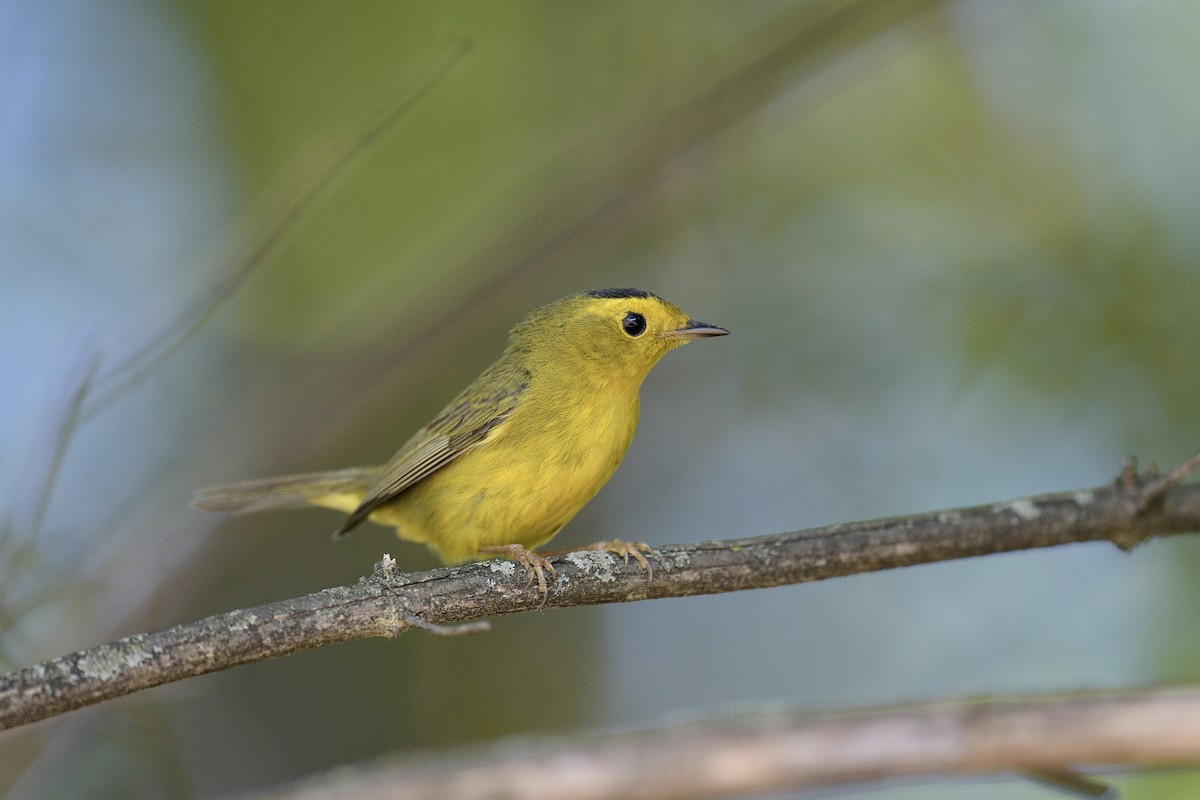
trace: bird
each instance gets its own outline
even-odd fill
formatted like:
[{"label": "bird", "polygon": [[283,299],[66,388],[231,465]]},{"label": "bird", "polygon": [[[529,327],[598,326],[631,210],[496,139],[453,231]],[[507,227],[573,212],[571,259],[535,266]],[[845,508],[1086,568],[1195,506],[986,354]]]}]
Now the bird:
[{"label": "bird", "polygon": [[[728,329],[695,320],[658,295],[638,289],[616,288],[578,292],[531,311],[512,329],[504,353],[404,444],[386,464],[259,479],[199,490],[191,502],[198,509],[241,513],[312,506],[334,509],[348,514],[333,535],[340,539],[366,520],[393,528],[401,539],[426,545],[444,563],[452,565],[499,555],[517,561],[537,584],[545,603],[548,590],[546,574],[556,575],[548,559],[534,551],[555,536],[612,476],[633,439],[639,416],[639,388],[662,355],[692,340],[728,335]],[[645,544],[608,540],[585,547],[634,558],[652,577]]]}]

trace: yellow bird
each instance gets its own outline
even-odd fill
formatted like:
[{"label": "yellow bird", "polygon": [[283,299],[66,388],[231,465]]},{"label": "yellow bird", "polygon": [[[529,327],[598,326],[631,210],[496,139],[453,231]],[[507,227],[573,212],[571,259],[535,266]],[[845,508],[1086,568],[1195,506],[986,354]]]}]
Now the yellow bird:
[{"label": "yellow bird", "polygon": [[[506,351],[424,427],[415,433],[386,465],[269,478],[206,489],[194,496],[193,506],[206,510],[244,512],[314,505],[349,513],[335,535],[340,538],[366,519],[395,529],[402,540],[424,543],[448,565],[501,554],[520,562],[546,595],[545,571],[554,572],[548,561],[531,551],[547,542],[587,503],[612,475],[632,441],[639,414],[639,386],[663,354],[693,339],[726,335],[727,329],[691,319],[678,308],[652,293],[634,289],[602,289],[570,295],[529,313],[512,331]],[[588,547],[636,558],[648,571],[644,546],[613,540]]]}]

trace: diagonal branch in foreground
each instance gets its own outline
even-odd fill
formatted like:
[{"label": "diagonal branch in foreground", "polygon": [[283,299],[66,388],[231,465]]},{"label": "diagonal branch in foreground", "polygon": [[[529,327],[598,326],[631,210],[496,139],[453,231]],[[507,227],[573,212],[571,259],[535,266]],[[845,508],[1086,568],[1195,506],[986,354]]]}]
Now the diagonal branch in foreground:
[{"label": "diagonal branch in foreground", "polygon": [[1051,494],[955,510],[831,526],[764,537],[663,546],[652,553],[655,578],[605,552],[577,552],[552,559],[557,575],[545,600],[513,561],[490,561],[414,574],[398,573],[387,556],[370,578],[303,597],[225,613],[69,654],[0,676],[0,729],[9,728],[173,681],[351,639],[398,635],[414,628],[445,632],[453,624],[534,609],[708,594],[783,585],[983,555],[1090,541],[1109,541],[1126,550],[1152,537],[1200,530],[1200,486],[1163,486],[1160,480],[1147,481],[1127,472],[1113,486]]},{"label": "diagonal branch in foreground", "polygon": [[[1021,773],[1023,777],[1054,776],[1075,765],[1157,768],[1191,765],[1200,760],[1200,687],[1009,697],[952,698],[846,712],[816,713],[785,709],[754,712],[663,727],[598,735],[509,742],[350,767],[268,793],[279,800],[351,800],[384,797],[394,800],[441,797],[469,800],[504,797],[531,800],[656,800],[779,793],[888,779]],[[1076,775],[1072,780],[1103,796],[1104,783]]]}]

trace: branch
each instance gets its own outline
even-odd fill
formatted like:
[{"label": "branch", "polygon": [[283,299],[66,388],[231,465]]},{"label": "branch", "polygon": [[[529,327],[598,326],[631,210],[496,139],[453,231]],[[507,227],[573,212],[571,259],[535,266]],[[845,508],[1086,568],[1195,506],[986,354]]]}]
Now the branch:
[{"label": "branch", "polygon": [[[387,555],[370,578],[298,598],[221,614],[80,651],[0,676],[0,729],[9,728],[169,682],[351,639],[398,635],[414,628],[442,633],[458,623],[538,609],[708,594],[799,583],[919,564],[1089,541],[1109,541],[1126,551],[1152,537],[1200,530],[1200,486],[1163,485],[1163,477],[1139,475],[1129,466],[1113,485],[934,513],[838,525],[754,538],[664,546],[652,551],[653,581],[639,567],[602,552],[579,552],[553,558],[557,575],[545,599],[515,562],[496,560],[414,574],[397,572]],[[1177,484],[1184,476],[1178,469],[1166,478]]]},{"label": "branch", "polygon": [[1200,687],[1020,698],[957,698],[858,711],[816,714],[793,711],[764,712],[609,735],[508,743],[480,748],[464,748],[438,756],[425,755],[337,771],[328,776],[271,792],[269,796],[291,800],[454,797],[463,800],[513,798],[571,800],[639,799],[659,800],[788,792],[850,783],[933,775],[1054,774],[1078,764],[1149,767],[1194,765],[1200,757]]}]

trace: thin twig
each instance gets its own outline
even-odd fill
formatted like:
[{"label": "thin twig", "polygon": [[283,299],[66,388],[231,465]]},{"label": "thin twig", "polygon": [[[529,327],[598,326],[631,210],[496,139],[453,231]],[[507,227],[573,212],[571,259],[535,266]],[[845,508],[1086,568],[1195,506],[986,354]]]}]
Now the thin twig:
[{"label": "thin twig", "polygon": [[87,354],[73,381],[74,386],[56,424],[53,442],[50,452],[50,460],[45,473],[41,478],[41,483],[32,515],[19,532],[31,539],[36,538],[42,526],[70,444],[79,426],[82,409],[91,389],[101,360],[98,352],[93,351]]},{"label": "thin twig", "polygon": [[333,182],[346,174],[355,161],[370,149],[372,145],[443,81],[472,48],[468,40],[460,40],[425,65],[417,76],[391,96],[348,135],[334,142],[330,151],[310,174],[303,175],[301,185],[269,204],[265,218],[250,231],[227,273],[222,276],[181,315],[124,361],[108,372],[97,382],[96,395],[84,410],[82,421],[90,421],[131,388],[156,370],[190,340],[252,274],[276,252],[302,216],[324,197]]},{"label": "thin twig", "polygon": [[1145,510],[1162,498],[1169,489],[1180,484],[1190,475],[1200,467],[1200,450],[1166,475],[1153,478],[1143,485],[1139,501],[1139,510]]},{"label": "thin twig", "polygon": [[[432,623],[409,611],[401,611],[401,618],[409,627],[422,630],[436,635],[453,637],[458,636],[489,632],[492,625],[486,620],[482,620],[454,625],[448,625]],[[400,630],[397,634],[404,631]]]},{"label": "thin twig", "polygon": [[350,639],[395,636],[413,628],[414,616],[429,625],[448,625],[537,609],[707,594],[799,583],[918,564],[1089,541],[1109,541],[1127,550],[1151,537],[1200,530],[1200,486],[1171,487],[1154,506],[1140,512],[1130,500],[1142,488],[1117,485],[1059,493],[955,510],[832,526],[754,538],[664,546],[648,554],[655,563],[655,580],[647,582],[644,570],[606,552],[577,552],[553,559],[557,574],[544,600],[538,587],[527,587],[524,572],[510,561],[491,561],[415,574],[397,573],[388,560],[369,579],[294,599],[222,614],[70,654],[0,676],[0,728],[12,727],[169,682]]}]

